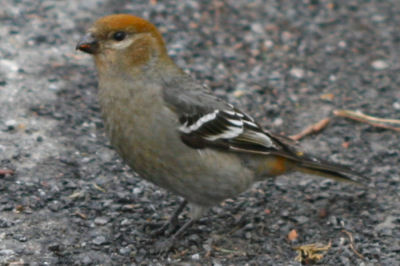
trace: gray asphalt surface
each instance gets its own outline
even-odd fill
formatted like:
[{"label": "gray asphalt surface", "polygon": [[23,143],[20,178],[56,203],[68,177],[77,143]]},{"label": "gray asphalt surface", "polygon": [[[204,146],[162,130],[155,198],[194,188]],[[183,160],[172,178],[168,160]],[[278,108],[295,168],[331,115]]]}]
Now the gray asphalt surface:
[{"label": "gray asphalt surface", "polygon": [[[326,1],[322,0],[286,1],[261,0],[249,1],[103,1],[97,0],[75,1],[31,1],[3,0],[0,11],[0,170],[12,170],[14,174],[0,173],[0,265],[59,265],[189,264],[208,265],[299,265],[293,247],[312,243],[333,244],[318,263],[322,265],[400,265],[400,133],[340,118],[333,119],[326,129],[301,141],[302,146],[324,158],[351,166],[370,179],[367,189],[296,174],[256,184],[251,190],[214,208],[197,224],[188,230],[172,252],[162,256],[155,254],[154,245],[159,239],[151,238],[147,224],[165,222],[181,199],[140,179],[122,162],[109,145],[104,133],[96,96],[96,73],[90,57],[74,50],[77,41],[94,20],[103,15],[119,12],[129,13],[149,19],[160,28],[168,44],[169,53],[181,67],[212,88],[215,93],[251,114],[265,127],[287,135],[298,133],[307,126],[332,115],[334,109],[358,110],[379,117],[400,119],[400,2],[396,0]],[[352,234],[354,251],[349,236],[343,230]],[[182,223],[188,218],[185,213],[180,217]]]}]

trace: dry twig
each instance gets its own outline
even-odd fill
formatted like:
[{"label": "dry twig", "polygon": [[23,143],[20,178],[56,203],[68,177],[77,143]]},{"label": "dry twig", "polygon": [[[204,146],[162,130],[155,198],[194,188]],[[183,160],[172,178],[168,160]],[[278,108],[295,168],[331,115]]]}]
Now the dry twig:
[{"label": "dry twig", "polygon": [[351,249],[359,258],[364,259],[364,256],[357,251],[354,246],[354,239],[352,235],[349,231],[345,230],[342,230],[342,232],[346,234],[349,238],[350,242],[350,247]]},{"label": "dry twig", "polygon": [[215,18],[214,25],[215,23],[214,30],[217,31],[218,31],[220,26],[220,20],[221,10],[219,10],[223,7],[224,3],[219,1],[215,1],[213,2],[215,9]]},{"label": "dry twig", "polygon": [[372,126],[386,129],[393,130],[399,132],[400,132],[400,127],[395,127],[387,124],[400,124],[400,120],[379,118],[367,115],[362,113],[358,111],[344,110],[335,110],[333,112],[335,116],[343,117],[347,118],[364,123],[366,123]]},{"label": "dry twig", "polygon": [[289,137],[292,139],[296,141],[297,141],[310,134],[318,133],[319,132],[325,128],[329,123],[331,119],[332,118],[325,118],[314,124],[309,126],[299,133]]},{"label": "dry twig", "polygon": [[95,183],[93,183],[94,188],[104,193],[106,192],[106,190]]}]

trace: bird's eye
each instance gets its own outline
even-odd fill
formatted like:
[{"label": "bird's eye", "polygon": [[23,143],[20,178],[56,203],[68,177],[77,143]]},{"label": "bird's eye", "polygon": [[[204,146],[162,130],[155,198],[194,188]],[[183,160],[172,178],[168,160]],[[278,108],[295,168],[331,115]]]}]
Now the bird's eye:
[{"label": "bird's eye", "polygon": [[124,40],[125,36],[126,38],[126,33],[122,31],[117,31],[119,32],[115,32],[113,35],[113,39],[117,41],[121,41]]}]

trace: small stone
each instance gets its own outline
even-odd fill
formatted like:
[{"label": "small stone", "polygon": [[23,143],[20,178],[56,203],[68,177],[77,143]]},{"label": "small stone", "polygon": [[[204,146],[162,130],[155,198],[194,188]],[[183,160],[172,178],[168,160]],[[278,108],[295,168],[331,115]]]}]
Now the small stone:
[{"label": "small stone", "polygon": [[221,262],[216,259],[214,259],[212,265],[215,266],[222,266],[222,264],[220,263]]},{"label": "small stone", "polygon": [[258,23],[253,23],[251,26],[251,30],[256,33],[258,34],[262,34],[264,31],[262,25]]},{"label": "small stone", "polygon": [[194,254],[191,256],[192,260],[199,260],[200,259],[200,255],[197,253],[195,254]]},{"label": "small stone", "polygon": [[92,260],[89,256],[85,256],[82,260],[83,265],[88,265],[92,264]]},{"label": "small stone", "polygon": [[309,218],[305,216],[297,216],[299,217],[295,217],[295,220],[300,224],[304,224],[308,222],[309,220]]},{"label": "small stone", "polygon": [[0,256],[11,256],[15,254],[15,252],[13,250],[9,249],[4,249],[0,250]]},{"label": "small stone", "polygon": [[0,65],[1,65],[8,70],[13,72],[17,72],[19,68],[17,63],[13,61],[4,59],[2,60],[0,60]]},{"label": "small stone", "polygon": [[390,215],[388,216],[387,216],[383,222],[375,226],[375,230],[377,231],[381,231],[387,229],[393,229],[397,226],[392,222],[396,221],[396,217]]},{"label": "small stone", "polygon": [[129,247],[123,247],[119,249],[119,253],[122,255],[127,255],[131,252],[131,248]]},{"label": "small stone", "polygon": [[92,240],[92,244],[93,243],[96,245],[103,245],[107,243],[107,241],[105,237],[103,236],[98,236]]},{"label": "small stone", "polygon": [[60,252],[62,248],[61,248],[60,244],[56,243],[53,243],[48,246],[48,250],[54,252]]},{"label": "small stone", "polygon": [[56,84],[53,83],[49,85],[48,88],[49,90],[56,91],[59,89],[59,86]]},{"label": "small stone", "polygon": [[292,68],[290,71],[290,75],[296,78],[300,79],[304,77],[305,73],[305,71],[303,69],[299,68]]},{"label": "small stone", "polygon": [[344,41],[340,41],[338,44],[339,47],[342,48],[346,48],[347,47],[347,43]]},{"label": "small stone", "polygon": [[5,124],[8,130],[10,131],[15,129],[17,125],[17,121],[15,120],[9,120],[5,122]]},{"label": "small stone", "polygon": [[120,224],[122,226],[130,225],[131,223],[132,222],[128,219],[123,219]]},{"label": "small stone", "polygon": [[273,125],[276,127],[278,127],[282,125],[283,123],[283,119],[281,118],[277,118],[273,121]]},{"label": "small stone", "polygon": [[15,224],[11,221],[0,219],[0,228],[8,228],[14,225]]},{"label": "small stone", "polygon": [[237,90],[233,92],[233,94],[236,98],[240,98],[242,96],[246,94],[247,93],[243,90]]},{"label": "small stone", "polygon": [[26,236],[19,234],[15,235],[14,234],[14,239],[20,242],[26,242],[28,240]]},{"label": "small stone", "polygon": [[286,43],[290,41],[293,37],[293,33],[292,35],[291,33],[287,31],[283,31],[281,35],[281,38],[284,43]]},{"label": "small stone", "polygon": [[274,46],[274,42],[270,40],[266,40],[265,42],[264,40],[264,46],[269,49],[273,47]]},{"label": "small stone", "polygon": [[389,67],[389,65],[386,61],[382,60],[376,60],[371,63],[371,64],[374,69],[379,70],[383,70]]},{"label": "small stone", "polygon": [[377,22],[381,22],[385,21],[386,17],[385,16],[380,14],[377,14],[372,16],[372,21]]},{"label": "small stone", "polygon": [[96,223],[94,224],[100,225],[104,225],[108,223],[109,222],[109,218],[107,217],[98,217],[96,218],[95,218],[94,222]]},{"label": "small stone", "polygon": [[134,189],[133,187],[132,193],[136,195],[137,195],[143,192],[143,189],[141,188],[135,187]]},{"label": "small stone", "polygon": [[56,201],[53,201],[48,204],[48,208],[52,211],[55,212],[59,211],[61,207],[61,203],[59,201],[55,200]]}]

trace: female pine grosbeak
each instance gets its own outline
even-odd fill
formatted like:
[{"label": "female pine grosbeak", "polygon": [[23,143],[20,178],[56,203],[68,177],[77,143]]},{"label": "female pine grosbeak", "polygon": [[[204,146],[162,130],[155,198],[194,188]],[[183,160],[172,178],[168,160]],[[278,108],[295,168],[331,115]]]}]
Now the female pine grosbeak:
[{"label": "female pine grosbeak", "polygon": [[207,89],[181,70],[169,57],[162,37],[156,27],[144,19],[126,14],[117,14],[98,19],[77,45],[77,49],[93,55],[99,76],[99,97],[106,130],[113,146],[125,161],[130,166],[143,178],[179,195],[186,199],[172,218],[176,221],[177,216],[188,201],[191,208],[191,220],[180,229],[178,233],[191,224],[193,220],[199,218],[205,210],[229,197],[233,197],[247,189],[255,182],[296,170],[337,180],[354,182],[354,172],[343,166],[326,162],[306,154],[297,147],[294,142],[284,137],[275,135],[263,129],[248,115],[229,104],[212,95]]}]

